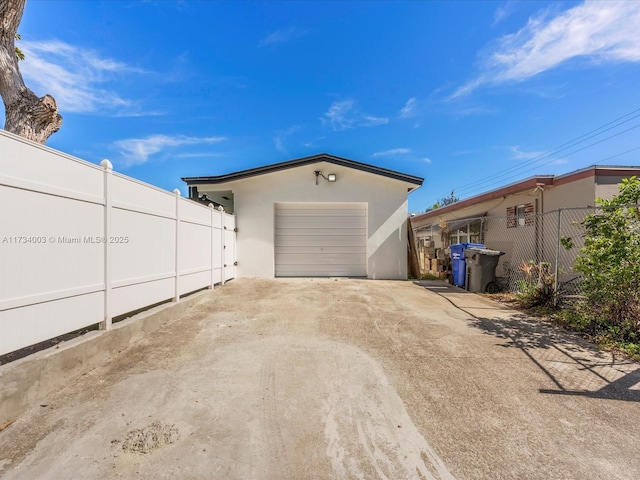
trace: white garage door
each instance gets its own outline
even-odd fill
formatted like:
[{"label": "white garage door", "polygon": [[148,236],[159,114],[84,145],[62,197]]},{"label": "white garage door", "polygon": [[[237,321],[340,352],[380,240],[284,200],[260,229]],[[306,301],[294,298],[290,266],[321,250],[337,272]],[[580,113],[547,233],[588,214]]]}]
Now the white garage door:
[{"label": "white garage door", "polygon": [[289,203],[275,205],[275,275],[280,277],[303,276],[366,276],[366,204],[356,203]]}]

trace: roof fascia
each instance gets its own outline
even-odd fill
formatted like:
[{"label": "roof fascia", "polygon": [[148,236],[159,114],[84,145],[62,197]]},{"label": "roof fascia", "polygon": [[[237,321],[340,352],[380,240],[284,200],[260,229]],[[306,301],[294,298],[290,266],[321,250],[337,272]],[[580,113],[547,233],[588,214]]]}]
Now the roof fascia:
[{"label": "roof fascia", "polygon": [[399,172],[347,159],[326,154],[321,154],[278,163],[217,176],[187,177],[182,178],[188,185],[211,184],[220,184],[252,177],[276,172],[284,170],[321,162],[325,162],[375,174],[398,180],[414,185],[421,186],[424,180],[423,178],[406,174]]},{"label": "roof fascia", "polygon": [[519,193],[536,187],[540,185],[553,185],[553,176],[548,175],[537,176],[491,191],[435,209],[429,212],[413,217],[414,221],[422,220],[448,213],[471,206],[476,204]]},{"label": "roof fascia", "polygon": [[557,176],[551,175],[540,175],[491,191],[442,207],[420,215],[413,217],[414,221],[422,220],[448,213],[482,202],[491,200],[525,191],[530,188],[534,188],[540,184],[547,186],[557,186],[586,178],[600,176],[627,176],[640,175],[640,166],[603,166],[593,165],[588,167]]}]

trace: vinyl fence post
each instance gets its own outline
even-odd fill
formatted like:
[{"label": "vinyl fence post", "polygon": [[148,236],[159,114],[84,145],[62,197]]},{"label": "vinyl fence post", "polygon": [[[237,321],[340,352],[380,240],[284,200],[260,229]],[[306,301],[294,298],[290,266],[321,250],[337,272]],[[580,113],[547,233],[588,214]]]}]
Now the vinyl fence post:
[{"label": "vinyl fence post", "polygon": [[215,246],[214,237],[214,230],[215,232],[214,223],[215,211],[214,207],[212,203],[209,204],[211,216],[210,217],[211,226],[210,233],[210,267],[211,271],[210,284],[210,289],[214,289],[215,281],[214,256],[214,244]]},{"label": "vinyl fence post", "polygon": [[112,326],[112,319],[111,298],[112,284],[110,264],[110,244],[108,240],[111,230],[112,202],[110,189],[111,190],[113,167],[111,163],[108,159],[103,159],[100,164],[103,169],[104,210],[103,237],[103,258],[104,262],[103,266],[104,282],[104,319],[99,325],[100,330],[110,330]]},{"label": "vinyl fence post", "polygon": [[218,208],[220,212],[221,218],[221,249],[220,253],[221,257],[221,285],[225,285],[226,275],[226,266],[225,262],[226,258],[225,253],[225,229],[226,231],[225,213],[223,207],[219,206]]},{"label": "vinyl fence post", "polygon": [[559,266],[559,255],[561,244],[561,215],[562,209],[558,209],[558,214],[556,238],[557,242],[556,243],[555,262],[554,275],[554,306],[557,306],[558,302],[559,288],[558,282]]},{"label": "vinyl fence post", "polygon": [[179,243],[180,215],[180,204],[181,196],[179,189],[174,189],[173,193],[175,194],[176,200],[176,205],[175,216],[176,220],[175,233],[175,287],[174,302],[178,303],[180,299],[179,282],[180,277],[179,262],[179,253],[180,247]]}]

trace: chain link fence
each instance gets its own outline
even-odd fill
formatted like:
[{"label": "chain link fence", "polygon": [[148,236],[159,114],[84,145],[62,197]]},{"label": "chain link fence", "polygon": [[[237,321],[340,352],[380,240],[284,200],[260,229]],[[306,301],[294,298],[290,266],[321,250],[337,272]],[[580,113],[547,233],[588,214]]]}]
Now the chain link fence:
[{"label": "chain link fence", "polygon": [[486,217],[483,221],[483,236],[482,241],[487,247],[505,252],[496,270],[499,283],[504,289],[511,291],[521,291],[524,285],[536,282],[541,275],[553,278],[553,283],[561,295],[578,295],[580,290],[581,274],[574,269],[575,260],[584,244],[585,233],[583,221],[586,216],[596,212],[597,208],[566,208],[542,214],[533,214],[522,217]]},{"label": "chain link fence", "polygon": [[416,231],[419,259],[423,273],[438,274],[444,279],[450,266],[448,248],[452,244],[468,242],[485,244],[487,248],[504,252],[496,268],[497,283],[504,290],[516,292],[537,281],[541,274],[552,279],[558,296],[568,298],[581,295],[582,274],[574,269],[575,261],[584,244],[585,230],[583,223],[585,216],[603,211],[598,207],[565,208],[541,214],[528,213],[509,216],[489,216],[445,221],[435,224],[419,227]]}]

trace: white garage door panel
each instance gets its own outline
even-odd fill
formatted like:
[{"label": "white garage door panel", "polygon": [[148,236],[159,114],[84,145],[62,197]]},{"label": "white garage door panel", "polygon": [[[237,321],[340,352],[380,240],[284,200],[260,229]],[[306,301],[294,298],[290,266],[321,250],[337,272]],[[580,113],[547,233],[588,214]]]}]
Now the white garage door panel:
[{"label": "white garage door panel", "polygon": [[301,227],[308,228],[329,228],[338,230],[344,228],[350,229],[357,228],[366,228],[365,219],[359,216],[352,215],[346,216],[341,216],[323,217],[318,215],[310,216],[283,216],[279,217],[278,229],[285,229],[292,228],[296,229]]},{"label": "white garage door panel", "polygon": [[364,248],[362,245],[362,239],[358,236],[325,236],[286,235],[282,236],[277,236],[275,240],[275,244],[280,247],[289,246],[315,246],[320,245],[329,247],[334,246],[358,246]]},{"label": "white garage door panel", "polygon": [[284,277],[361,277],[366,276],[366,272],[356,273],[353,266],[318,265],[313,267],[308,265],[292,265],[277,276]]},{"label": "white garage door panel", "polygon": [[321,254],[290,254],[292,253],[277,254],[276,257],[279,263],[289,265],[325,265],[344,266],[351,265],[356,266],[360,265],[365,258],[364,254],[351,254],[329,253],[324,252]]},{"label": "white garage door panel", "polygon": [[318,245],[301,246],[297,245],[293,246],[283,246],[281,245],[275,248],[275,254],[306,254],[310,253],[321,254],[360,254],[364,255],[365,251],[363,247],[359,246],[316,246]]},{"label": "white garage door panel", "polygon": [[331,210],[336,216],[343,215],[360,215],[364,207],[364,204],[341,204],[337,203],[333,204],[302,204],[279,204],[280,212],[280,216],[302,215],[306,216],[315,215],[325,216],[328,210]]},{"label": "white garage door panel", "polygon": [[361,237],[366,235],[366,229],[362,228],[330,228],[328,227],[324,228],[320,227],[310,228],[297,228],[291,227],[280,228],[276,227],[276,237],[297,236],[303,236],[315,238],[318,237],[334,237],[338,238],[343,237]]},{"label": "white garage door panel", "polygon": [[300,204],[277,204],[275,210],[275,276],[366,276],[366,204]]}]

